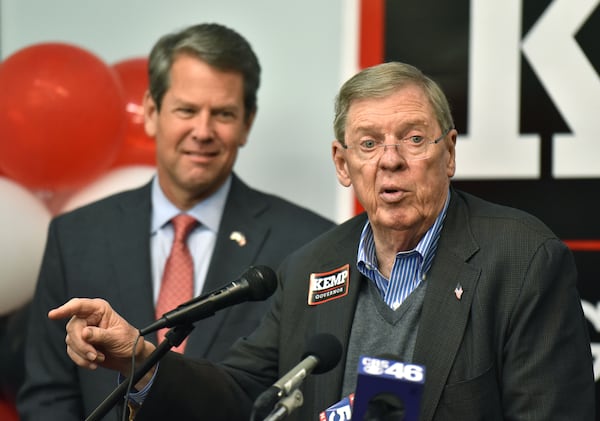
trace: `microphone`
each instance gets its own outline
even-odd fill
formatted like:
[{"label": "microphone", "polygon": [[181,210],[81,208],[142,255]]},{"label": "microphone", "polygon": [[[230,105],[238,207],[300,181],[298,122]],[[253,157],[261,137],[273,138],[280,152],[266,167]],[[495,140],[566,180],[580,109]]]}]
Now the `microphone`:
[{"label": "microphone", "polygon": [[405,363],[389,359],[361,356],[358,365],[358,377],[352,416],[352,421],[418,421],[425,378],[425,367],[417,364]]},{"label": "microphone", "polygon": [[277,278],[275,272],[267,266],[251,266],[237,279],[220,289],[195,298],[180,305],[173,310],[163,314],[161,318],[144,328],[139,330],[141,337],[162,328],[191,323],[205,318],[212,315],[218,310],[247,301],[259,301],[264,300],[273,294],[277,286]]},{"label": "microphone", "polygon": [[342,345],[334,335],[326,333],[321,333],[313,336],[308,342],[306,350],[303,355],[302,361],[289,371],[256,399],[253,410],[253,419],[264,420],[277,402],[282,399],[294,393],[309,373],[320,374],[329,371],[335,367],[341,358],[342,352]]}]

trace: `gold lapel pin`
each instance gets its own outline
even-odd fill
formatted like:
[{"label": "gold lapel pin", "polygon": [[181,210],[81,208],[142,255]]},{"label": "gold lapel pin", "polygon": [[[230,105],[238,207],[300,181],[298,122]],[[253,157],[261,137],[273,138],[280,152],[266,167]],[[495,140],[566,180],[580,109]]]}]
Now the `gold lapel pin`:
[{"label": "gold lapel pin", "polygon": [[238,231],[234,231],[230,234],[229,239],[235,241],[238,245],[238,246],[242,247],[246,245],[246,238],[244,234]]}]

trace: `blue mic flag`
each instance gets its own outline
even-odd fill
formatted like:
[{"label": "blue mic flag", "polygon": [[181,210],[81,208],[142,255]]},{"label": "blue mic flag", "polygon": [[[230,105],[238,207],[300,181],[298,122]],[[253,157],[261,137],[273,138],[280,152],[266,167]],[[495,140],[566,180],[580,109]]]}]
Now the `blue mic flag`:
[{"label": "blue mic flag", "polygon": [[425,378],[425,367],[420,365],[392,360],[366,356],[359,357],[357,384],[352,415],[352,421],[418,421]]}]

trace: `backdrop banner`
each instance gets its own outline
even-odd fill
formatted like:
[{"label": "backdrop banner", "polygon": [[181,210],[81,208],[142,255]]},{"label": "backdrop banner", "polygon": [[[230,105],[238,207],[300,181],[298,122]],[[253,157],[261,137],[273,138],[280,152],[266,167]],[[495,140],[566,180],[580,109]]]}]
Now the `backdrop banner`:
[{"label": "backdrop banner", "polygon": [[[415,65],[438,82],[448,94],[458,131],[456,187],[493,201],[526,210],[541,219],[557,233],[574,252],[579,272],[579,289],[590,333],[596,380],[600,377],[600,226],[595,216],[600,206],[600,42],[600,1],[564,0],[498,0],[457,1],[429,0],[380,1],[361,0],[360,68],[394,59]],[[597,398],[600,403],[600,390],[597,386]]]}]

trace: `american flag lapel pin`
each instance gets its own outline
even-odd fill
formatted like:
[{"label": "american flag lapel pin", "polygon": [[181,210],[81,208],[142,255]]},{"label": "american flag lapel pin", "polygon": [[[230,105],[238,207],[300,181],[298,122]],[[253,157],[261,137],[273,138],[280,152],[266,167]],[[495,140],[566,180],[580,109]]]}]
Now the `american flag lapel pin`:
[{"label": "american flag lapel pin", "polygon": [[461,284],[459,282],[455,288],[454,293],[457,299],[457,300],[461,300],[462,295],[464,291]]},{"label": "american flag lapel pin", "polygon": [[237,246],[244,247],[246,244],[246,238],[244,234],[238,231],[234,231],[230,234],[229,239],[234,241],[239,245]]}]

